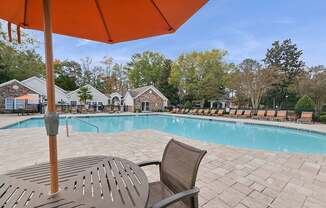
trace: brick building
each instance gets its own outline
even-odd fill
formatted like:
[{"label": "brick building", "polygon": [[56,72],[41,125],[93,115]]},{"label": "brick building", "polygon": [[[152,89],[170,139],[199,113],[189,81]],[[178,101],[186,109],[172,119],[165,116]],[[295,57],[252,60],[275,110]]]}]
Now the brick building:
[{"label": "brick building", "polygon": [[168,106],[168,99],[156,88],[154,86],[150,85],[151,86],[146,86],[129,90],[127,92],[124,98],[124,104],[128,110],[128,111],[132,112],[136,111],[143,112],[149,112],[165,110],[163,109]]},{"label": "brick building", "polygon": [[0,113],[9,112],[13,111],[14,109],[18,109],[20,105],[21,106],[25,107],[26,103],[19,102],[14,98],[28,94],[33,95],[37,98],[36,104],[34,101],[33,105],[38,104],[39,100],[41,99],[41,95],[36,91],[27,85],[19,81],[14,79],[4,83],[0,84]]}]

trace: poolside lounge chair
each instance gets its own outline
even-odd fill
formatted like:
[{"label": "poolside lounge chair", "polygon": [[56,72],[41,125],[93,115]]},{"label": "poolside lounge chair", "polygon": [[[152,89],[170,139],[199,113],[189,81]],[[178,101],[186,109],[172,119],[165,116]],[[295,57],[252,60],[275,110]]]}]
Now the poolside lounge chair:
[{"label": "poolside lounge chair", "polygon": [[219,109],[217,113],[217,116],[223,116],[224,112],[224,109]]},{"label": "poolside lounge chair", "polygon": [[208,116],[210,112],[210,109],[206,109],[203,111],[203,115],[204,115]]},{"label": "poolside lounge chair", "polygon": [[195,185],[198,170],[200,163],[207,151],[204,151],[172,139],[167,145],[163,154],[162,161],[154,161],[144,162],[137,164],[141,167],[152,165],[158,165],[160,173],[160,180],[155,182],[149,183],[149,195],[147,208],[161,208],[166,207],[195,208],[199,208],[198,197],[199,189]]},{"label": "poolside lounge chair", "polygon": [[185,109],[184,113],[182,114],[188,114],[190,111],[190,109]]},{"label": "poolside lounge chair", "polygon": [[242,117],[242,115],[244,111],[245,110],[237,110],[235,117],[238,118]]},{"label": "poolside lounge chair", "polygon": [[182,109],[177,113],[181,114],[184,114],[185,110],[184,108]]},{"label": "poolside lounge chair", "polygon": [[212,109],[209,114],[211,116],[215,116],[217,111],[216,109]]},{"label": "poolside lounge chair", "polygon": [[252,113],[252,110],[245,110],[242,116],[240,117],[245,118],[250,118]]},{"label": "poolside lounge chair", "polygon": [[278,121],[285,121],[287,116],[287,111],[283,110],[284,111],[277,111],[276,117],[274,118],[273,119],[273,120]]},{"label": "poolside lounge chair", "polygon": [[171,113],[175,113],[174,114],[178,112],[178,108],[173,108],[171,112]]},{"label": "poolside lounge chair", "polygon": [[58,114],[62,114],[63,113],[62,108],[61,106],[57,106],[56,109],[56,110]]},{"label": "poolside lounge chair", "polygon": [[195,115],[196,115],[198,111],[198,109],[193,109],[192,113],[190,114]]},{"label": "poolside lounge chair", "polygon": [[237,110],[233,109],[231,110],[230,110],[229,114],[226,116],[231,117],[235,117],[236,115],[236,111]]},{"label": "poolside lounge chair", "polygon": [[288,121],[296,122],[298,118],[297,119],[297,114],[293,111],[288,111],[287,113],[287,117]]},{"label": "poolside lounge chair", "polygon": [[194,111],[191,112],[192,115],[196,115],[198,111],[198,109],[196,108],[192,110]]},{"label": "poolside lounge chair", "polygon": [[94,106],[93,108],[92,106],[88,108],[87,111],[89,113],[95,113],[95,111]]},{"label": "poolside lounge chair", "polygon": [[82,111],[79,113],[85,114],[89,111],[83,106],[82,106],[80,110]]},{"label": "poolside lounge chair", "polygon": [[297,118],[297,122],[304,123],[312,123],[313,112],[303,112],[302,111],[301,116],[298,120]]},{"label": "poolside lounge chair", "polygon": [[266,114],[266,115],[265,119],[268,120],[273,120],[275,116],[275,112],[276,114],[275,110],[268,110]]},{"label": "poolside lounge chair", "polygon": [[75,114],[79,111],[77,111],[77,106],[73,106],[71,109],[71,113]]},{"label": "poolside lounge chair", "polygon": [[199,109],[196,114],[197,115],[202,115],[204,110],[205,109]]},{"label": "poolside lounge chair", "polygon": [[260,119],[258,120],[263,119],[265,118],[266,111],[264,110],[258,110],[257,115],[252,117],[255,119]]}]

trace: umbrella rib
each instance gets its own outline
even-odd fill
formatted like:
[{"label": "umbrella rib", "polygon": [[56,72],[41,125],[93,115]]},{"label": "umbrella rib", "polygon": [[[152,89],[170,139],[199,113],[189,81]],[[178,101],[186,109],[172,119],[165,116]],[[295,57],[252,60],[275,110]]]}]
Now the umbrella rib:
[{"label": "umbrella rib", "polygon": [[26,26],[27,12],[27,10],[28,0],[25,0],[24,3],[24,13],[23,26]]},{"label": "umbrella rib", "polygon": [[160,15],[164,21],[168,26],[169,27],[169,31],[175,31],[175,30],[170,24],[160,9],[157,5],[154,0],[150,0],[152,4]]},{"label": "umbrella rib", "polygon": [[108,40],[109,42],[113,42],[111,36],[107,25],[105,21],[105,19],[103,13],[99,4],[99,1],[97,0],[95,0],[96,6],[100,16],[102,22],[108,37]]}]

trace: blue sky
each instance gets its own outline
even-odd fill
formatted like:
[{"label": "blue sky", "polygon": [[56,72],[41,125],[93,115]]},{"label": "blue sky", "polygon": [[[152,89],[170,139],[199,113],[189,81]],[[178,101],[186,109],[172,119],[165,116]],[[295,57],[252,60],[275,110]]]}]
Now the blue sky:
[{"label": "blue sky", "polygon": [[[128,61],[132,54],[149,50],[163,53],[166,57],[175,59],[179,54],[196,50],[204,50],[216,48],[227,50],[229,53],[225,60],[232,62],[238,63],[245,58],[252,58],[260,60],[264,57],[267,48],[271,47],[272,42],[276,40],[283,40],[290,37],[304,52],[304,61],[309,65],[313,65],[326,64],[326,0],[279,0],[211,0],[174,34],[161,36],[111,45],[58,35],[54,36],[54,57],[60,59],[68,59],[79,60],[85,57],[90,57],[96,62],[101,60],[105,56],[112,56],[116,62],[124,63]],[[37,32],[32,33],[43,43],[43,37],[41,33]],[[39,53],[44,54],[43,48],[39,47]]]}]

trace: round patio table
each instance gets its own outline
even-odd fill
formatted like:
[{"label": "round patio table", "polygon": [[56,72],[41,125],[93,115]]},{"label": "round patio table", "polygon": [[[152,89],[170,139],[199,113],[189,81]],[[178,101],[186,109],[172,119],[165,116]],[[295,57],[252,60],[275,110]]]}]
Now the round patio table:
[{"label": "round patio table", "polygon": [[16,170],[0,176],[0,208],[34,207],[41,208],[68,208],[87,207],[91,208],[95,207],[118,208],[142,208],[146,207],[149,191],[148,180],[144,172],[139,166],[128,160],[116,157],[104,156],[89,156],[85,157],[80,157],[65,159],[58,162],[59,174],[60,192],[49,196],[50,175],[49,177],[49,163],[43,163]]}]

